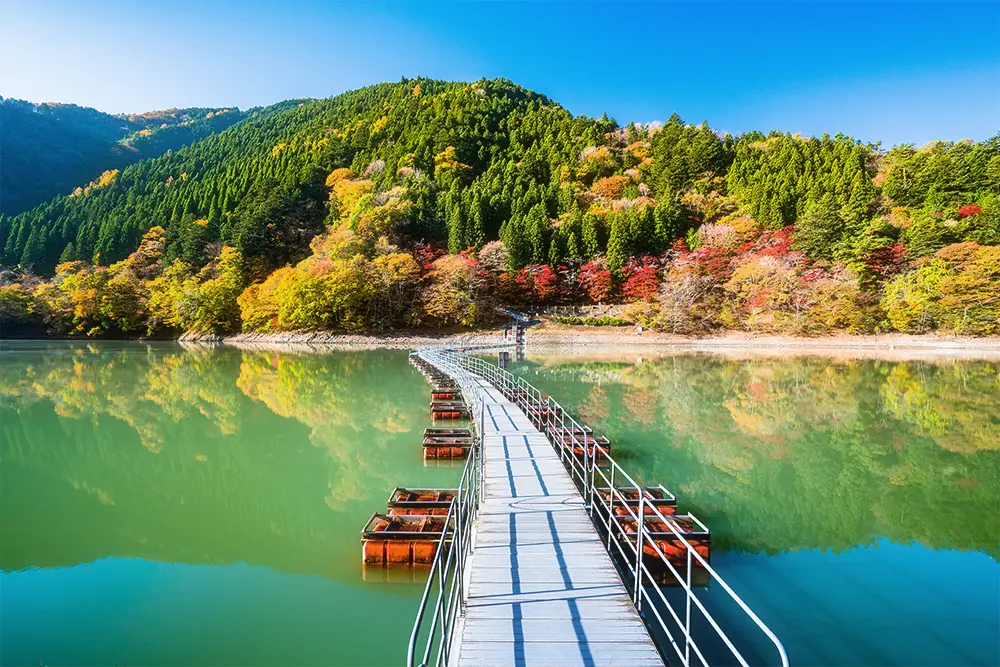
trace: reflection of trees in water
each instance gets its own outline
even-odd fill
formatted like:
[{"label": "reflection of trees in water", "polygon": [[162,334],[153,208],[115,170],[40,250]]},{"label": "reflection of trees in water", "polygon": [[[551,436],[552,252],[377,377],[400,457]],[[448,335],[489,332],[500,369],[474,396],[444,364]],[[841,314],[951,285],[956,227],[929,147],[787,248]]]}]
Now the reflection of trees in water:
[{"label": "reflection of trees in water", "polygon": [[251,562],[290,572],[313,572],[334,576],[358,558],[354,536],[364,519],[400,480],[399,450],[419,453],[408,434],[425,423],[426,389],[419,376],[408,369],[404,352],[369,352],[306,356],[132,345],[114,349],[54,346],[0,363],[0,428],[3,466],[2,568],[69,565],[108,555],[118,555],[201,563]]},{"label": "reflection of trees in water", "polygon": [[99,415],[106,415],[122,421],[133,428],[144,446],[151,451],[159,451],[164,442],[163,427],[165,423],[176,422],[194,412],[202,414],[210,420],[223,435],[235,432],[238,395],[226,373],[232,371],[231,360],[222,358],[208,350],[182,354],[160,354],[151,348],[129,347],[106,351],[94,345],[45,349],[24,366],[14,363],[0,363],[0,401],[23,403],[39,400],[51,401],[56,415],[69,418],[92,418]]},{"label": "reflection of trees in water", "polygon": [[[237,384],[245,395],[264,404],[277,415],[297,420],[311,429],[310,439],[334,461],[335,473],[329,486],[328,505],[337,510],[344,508],[343,500],[362,494],[376,480],[381,480],[380,489],[393,488],[398,482],[398,473],[386,463],[390,448],[400,434],[416,430],[428,420],[419,399],[427,397],[410,383],[405,383],[406,391],[400,395],[399,375],[407,373],[398,363],[385,363],[385,353],[368,352],[331,355],[293,355],[250,353],[244,355]],[[392,358],[398,362],[398,353],[391,353]]]},{"label": "reflection of trees in water", "polygon": [[933,363],[797,358],[735,360],[706,356],[675,356],[634,364],[567,364],[542,370],[538,383],[573,410],[592,417],[594,426],[613,436],[619,458],[644,479],[672,485],[685,505],[705,515],[722,544],[745,550],[770,552],[802,547],[843,549],[869,542],[881,534],[899,542],[917,541],[932,547],[998,552],[1000,479],[1000,386],[997,365],[983,362]]},{"label": "reflection of trees in water", "polygon": [[986,364],[939,367],[925,364],[914,367],[901,364],[893,367],[882,388],[882,395],[887,412],[913,425],[917,432],[932,439],[945,449],[966,454],[982,450],[1000,450],[1000,378],[996,366]]}]

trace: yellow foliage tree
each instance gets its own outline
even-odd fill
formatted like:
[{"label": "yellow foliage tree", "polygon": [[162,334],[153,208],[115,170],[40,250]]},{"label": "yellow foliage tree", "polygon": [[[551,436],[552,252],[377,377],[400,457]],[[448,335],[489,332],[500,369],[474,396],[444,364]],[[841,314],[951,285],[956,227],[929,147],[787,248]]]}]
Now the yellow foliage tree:
[{"label": "yellow foliage tree", "polygon": [[336,206],[342,217],[347,216],[352,212],[359,201],[366,195],[372,192],[374,185],[372,181],[368,180],[361,180],[343,179],[335,182],[333,185],[330,199]]}]

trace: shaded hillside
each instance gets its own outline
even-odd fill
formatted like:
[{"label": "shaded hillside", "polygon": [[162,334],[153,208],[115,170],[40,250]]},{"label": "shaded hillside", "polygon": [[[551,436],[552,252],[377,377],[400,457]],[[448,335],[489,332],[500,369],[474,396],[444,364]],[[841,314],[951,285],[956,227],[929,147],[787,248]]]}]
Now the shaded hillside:
[{"label": "shaded hillside", "polygon": [[[135,249],[143,232],[155,224],[166,228],[171,238],[171,254],[198,265],[205,263],[205,245],[220,239],[259,254],[270,266],[307,255],[309,239],[323,229],[328,197],[324,181],[333,169],[353,166],[356,172],[370,177],[377,190],[390,191],[399,179],[407,182],[407,196],[415,205],[395,232],[409,239],[446,239],[445,194],[464,188],[493,165],[491,193],[485,231],[493,239],[516,201],[519,209],[528,203],[555,194],[551,172],[588,145],[598,143],[613,124],[575,118],[543,97],[504,81],[482,83],[482,87],[422,80],[419,84],[381,84],[328,99],[286,102],[252,116],[246,123],[173,154],[135,164],[83,196],[64,196],[4,222],[0,233],[4,265],[31,264],[36,271],[49,272],[59,260],[116,261]],[[461,204],[457,194],[448,198],[449,211]],[[364,183],[357,187],[359,196],[373,191]]]},{"label": "shaded hillside", "polygon": [[0,99],[0,213],[11,215],[27,210],[55,196],[68,194],[75,188],[98,178],[104,171],[122,168],[135,162],[174,150],[226,128],[242,118],[239,109],[174,109],[122,116],[108,114],[78,105],[49,103],[38,104],[12,99]]}]

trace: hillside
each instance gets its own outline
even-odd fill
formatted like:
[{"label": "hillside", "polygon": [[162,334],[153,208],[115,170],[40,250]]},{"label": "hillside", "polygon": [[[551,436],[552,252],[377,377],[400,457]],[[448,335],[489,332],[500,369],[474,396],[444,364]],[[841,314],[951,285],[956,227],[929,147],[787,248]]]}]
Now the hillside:
[{"label": "hillside", "polygon": [[[1,263],[21,271],[11,276],[0,315],[61,330],[98,334],[180,331],[358,329],[421,325],[472,325],[488,320],[496,303],[527,305],[615,300],[632,302],[631,320],[680,333],[726,328],[790,332],[944,329],[977,334],[1000,332],[1000,247],[1000,135],[985,141],[897,147],[887,153],[840,135],[811,138],[777,132],[727,136],[672,116],[664,124],[622,127],[609,118],[575,117],[550,99],[505,80],[453,83],[420,79],[372,86],[323,100],[295,100],[246,113],[240,123],[176,151],[106,173],[85,187],[0,222]],[[55,278],[41,283],[26,269]]]},{"label": "hillside", "polygon": [[20,213],[60,194],[66,194],[100,176],[104,171],[123,168],[127,165],[177,149],[226,128],[242,118],[239,109],[208,109],[204,108],[172,109],[132,115],[111,115],[90,108],[54,103],[35,104],[19,100],[0,98],[0,147],[3,153],[0,163],[0,212],[9,215]]},{"label": "hillside", "polygon": [[[351,166],[361,175],[374,163],[370,180],[385,192],[400,178],[408,179],[416,208],[410,224],[400,233],[411,238],[444,239],[446,231],[437,209],[453,180],[456,188],[467,185],[501,156],[505,165],[527,155],[539,167],[518,177],[521,190],[549,185],[549,147],[531,146],[549,120],[564,127],[560,141],[573,143],[551,159],[564,162],[575,151],[599,141],[603,130],[593,121],[577,120],[542,97],[508,83],[489,84],[489,94],[479,95],[469,85],[423,81],[423,96],[412,94],[415,84],[382,84],[325,100],[293,101],[272,107],[225,133],[203,140],[183,151],[131,166],[115,177],[114,187],[97,187],[83,197],[62,197],[6,222],[0,233],[4,265],[32,264],[36,271],[50,272],[60,258],[108,261],[120,260],[136,247],[143,232],[155,224],[165,227],[172,237],[171,253],[202,264],[201,248],[183,251],[181,241],[196,233],[205,242],[220,240],[241,244],[247,201],[281,193],[283,206],[326,204],[325,178],[334,168]],[[297,221],[306,232],[291,231],[299,254],[322,225],[311,218]],[[34,251],[23,257],[32,229],[46,230],[46,240],[36,257]],[[439,155],[452,146],[465,162],[440,163]],[[207,220],[207,230],[190,229],[194,220]],[[397,173],[399,167],[414,172],[408,176]],[[494,237],[500,224],[497,219],[492,230]],[[450,176],[462,170],[461,180]],[[279,263],[285,256],[270,259]]]}]

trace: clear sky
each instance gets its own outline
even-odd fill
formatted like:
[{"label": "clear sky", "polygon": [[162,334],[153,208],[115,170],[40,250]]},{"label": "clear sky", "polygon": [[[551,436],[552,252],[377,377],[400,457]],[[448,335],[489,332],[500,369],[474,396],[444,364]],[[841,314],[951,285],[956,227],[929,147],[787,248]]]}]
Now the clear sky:
[{"label": "clear sky", "polygon": [[458,81],[502,76],[545,94],[577,114],[614,116],[619,122],[663,120],[675,110],[688,122],[708,120],[713,127],[734,132],[777,129],[812,134],[841,132],[889,146],[900,143],[986,138],[1000,131],[1000,0],[933,2],[682,2],[612,3],[556,2],[404,2],[201,1],[139,2],[27,0],[0,0],[0,95],[36,101],[71,102],[111,112],[134,112],[169,107],[234,105],[245,108],[297,97],[325,97],[368,84],[419,75]]}]

